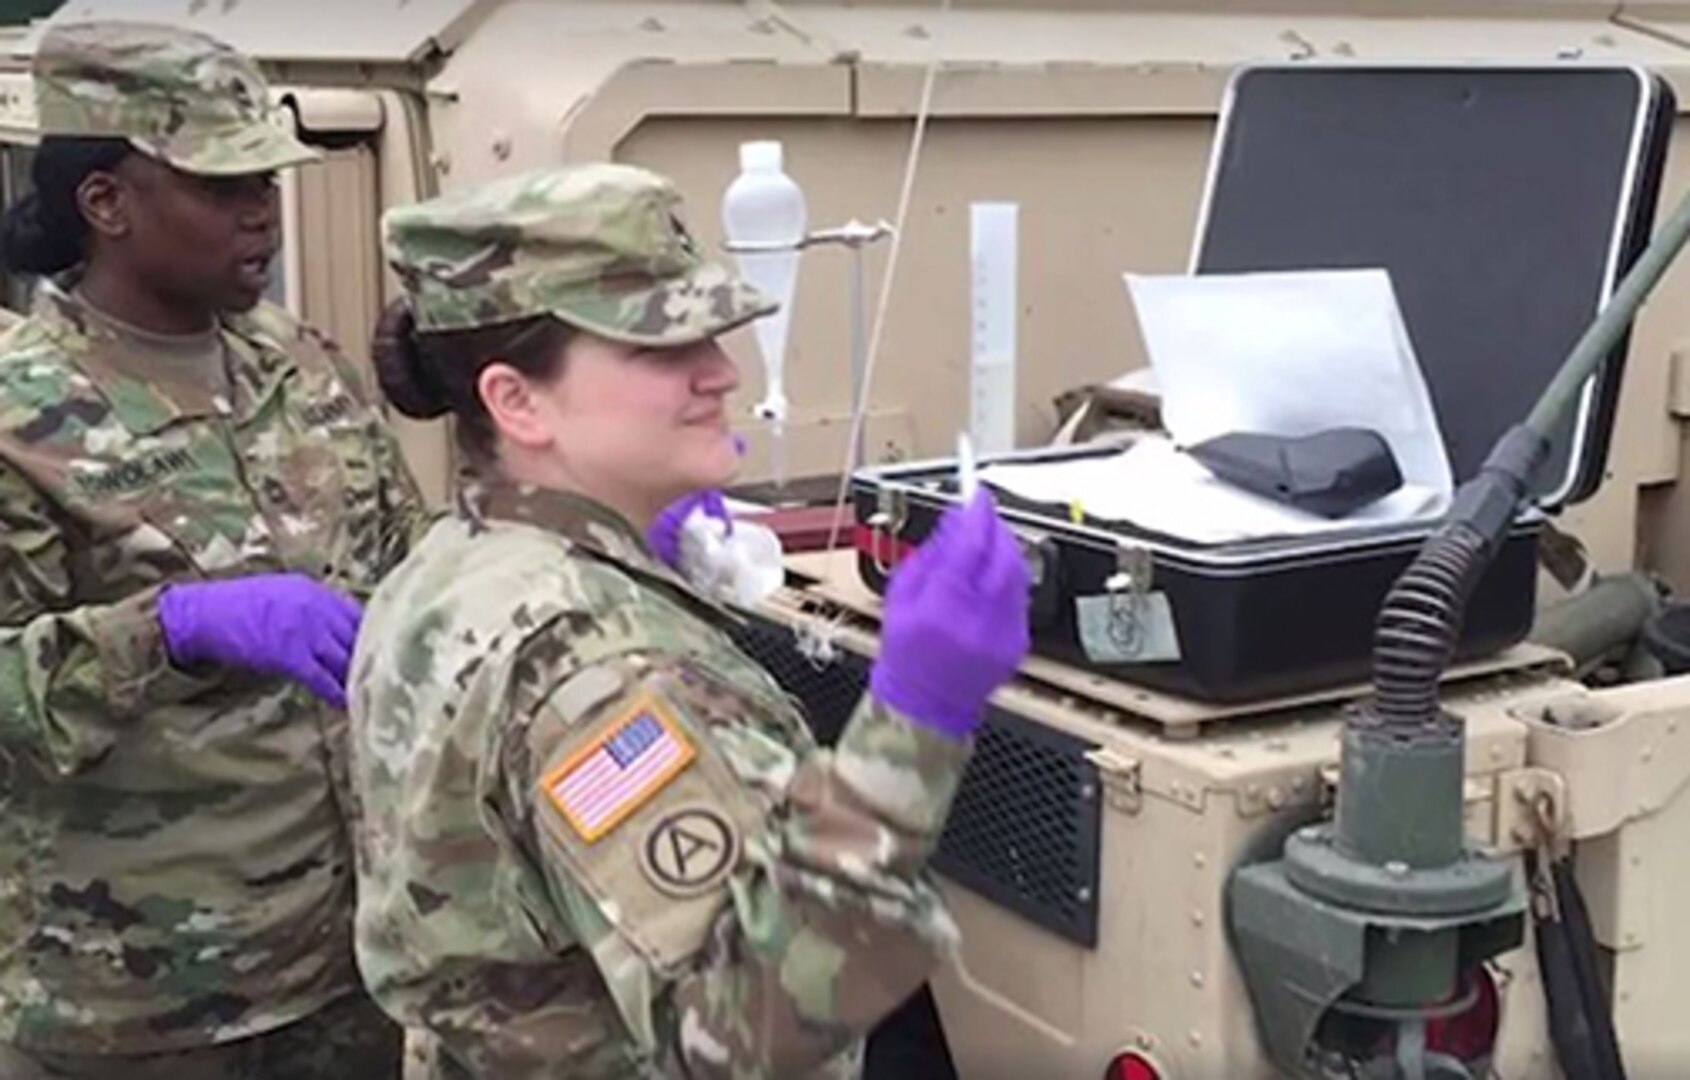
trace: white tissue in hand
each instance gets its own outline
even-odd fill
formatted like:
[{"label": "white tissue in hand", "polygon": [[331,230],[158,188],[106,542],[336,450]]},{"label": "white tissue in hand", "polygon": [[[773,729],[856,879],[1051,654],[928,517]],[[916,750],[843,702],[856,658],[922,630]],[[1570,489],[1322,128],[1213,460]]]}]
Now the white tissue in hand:
[{"label": "white tissue in hand", "polygon": [[694,509],[681,526],[678,558],[680,573],[701,593],[719,601],[750,607],[760,602],[781,586],[784,580],[783,553],[778,537],[766,527],[745,521],[735,521],[731,535],[725,523],[700,509]]}]

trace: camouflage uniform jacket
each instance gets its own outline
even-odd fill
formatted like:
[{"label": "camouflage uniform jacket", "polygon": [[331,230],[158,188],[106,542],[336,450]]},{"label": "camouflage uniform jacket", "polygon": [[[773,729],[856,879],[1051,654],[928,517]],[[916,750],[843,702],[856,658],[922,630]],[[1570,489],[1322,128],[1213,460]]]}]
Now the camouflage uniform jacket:
[{"label": "camouflage uniform jacket", "polygon": [[433,1076],[514,1079],[658,1076],[773,1078],[859,1073],[863,1034],[926,979],[956,928],[924,870],[971,750],[864,698],[833,752],[817,748],[795,703],[722,630],[732,616],[708,603],[652,557],[630,524],[595,502],[563,493],[494,486],[462,496],[459,515],[439,521],[372,600],[350,682],[359,861],[358,954],[365,981],[387,1012],[434,1038]]},{"label": "camouflage uniform jacket", "polygon": [[0,820],[0,1037],[38,1051],[140,1053],[194,1047],[269,1029],[304,1015],[357,984],[350,943],[353,881],[343,815],[345,718],[291,683],[230,670],[177,670],[168,661],[155,614],[162,582],[294,569],[365,595],[426,523],[423,507],[395,446],[335,347],[271,306],[225,320],[219,334],[229,378],[225,393],[169,385],[125,368],[124,337],[94,318],[60,285],[44,281],[33,314],[0,342]]}]

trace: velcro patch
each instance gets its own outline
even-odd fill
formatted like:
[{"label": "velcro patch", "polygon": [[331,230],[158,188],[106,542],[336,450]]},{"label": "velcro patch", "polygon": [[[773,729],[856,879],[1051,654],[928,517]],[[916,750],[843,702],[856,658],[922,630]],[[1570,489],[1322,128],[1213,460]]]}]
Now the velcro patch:
[{"label": "velcro patch", "polygon": [[642,695],[609,721],[590,740],[544,776],[540,784],[546,796],[582,839],[589,844],[601,839],[679,774],[696,757],[696,751],[665,704],[654,695]]},{"label": "velcro patch", "polygon": [[708,892],[725,880],[739,860],[740,842],[738,831],[727,816],[708,804],[692,804],[667,813],[647,828],[640,844],[640,865],[647,878],[658,890],[671,896],[686,897]]},{"label": "velcro patch", "polygon": [[[646,678],[583,724],[579,712],[541,710],[534,723],[559,736],[539,771],[534,801],[543,857],[590,902],[642,960],[667,973],[703,948],[722,909],[731,902],[729,883],[748,842],[765,828],[769,807],[739,777],[717,741],[716,732],[689,707],[695,688],[669,678]],[[609,779],[642,768],[647,778],[620,782]],[[597,776],[596,796],[587,795],[590,776]],[[618,753],[631,764],[615,763]]]}]

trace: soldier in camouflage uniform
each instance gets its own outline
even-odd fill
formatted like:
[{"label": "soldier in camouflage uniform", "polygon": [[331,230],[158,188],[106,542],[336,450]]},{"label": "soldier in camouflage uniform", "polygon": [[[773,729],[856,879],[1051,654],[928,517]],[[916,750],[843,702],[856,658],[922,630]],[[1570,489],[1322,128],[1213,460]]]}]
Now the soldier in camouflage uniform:
[{"label": "soldier in camouflage uniform", "polygon": [[362,993],[352,954],[353,873],[346,803],[344,678],[363,598],[427,523],[420,497],[356,370],[332,344],[261,298],[279,224],[272,170],[316,156],[275,121],[265,84],[249,63],[212,39],[164,27],[107,23],[58,25],[42,37],[34,68],[42,132],[33,197],[7,211],[0,253],[12,269],[42,274],[32,315],[0,338],[0,996],[0,1076],[143,1080],[307,1080],[398,1075],[400,1033]]},{"label": "soldier in camouflage uniform", "polygon": [[641,537],[666,504],[729,480],[737,463],[724,402],[738,374],[713,337],[773,308],[724,269],[703,263],[679,221],[675,189],[651,172],[619,165],[584,165],[530,174],[388,214],[387,251],[409,290],[410,311],[389,312],[375,360],[391,401],[419,418],[452,410],[474,468],[455,515],[438,522],[372,599],[349,683],[358,807],[359,966],[379,1003],[412,1028],[424,1075],[437,1080],[662,1077],[774,1078],[858,1075],[864,1034],[924,981],[957,931],[925,869],[965,765],[986,695],[1012,674],[1026,649],[1026,569],[987,496],[954,514],[895,578],[885,618],[886,655],[833,753],[818,748],[794,702],[727,635],[735,616],[695,592]]}]

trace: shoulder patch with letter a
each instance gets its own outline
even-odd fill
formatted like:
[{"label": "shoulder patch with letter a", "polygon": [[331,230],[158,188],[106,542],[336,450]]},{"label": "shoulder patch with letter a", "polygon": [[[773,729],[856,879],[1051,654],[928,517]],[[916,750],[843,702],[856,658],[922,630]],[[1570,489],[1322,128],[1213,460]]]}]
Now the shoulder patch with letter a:
[{"label": "shoulder patch with letter a", "polygon": [[582,710],[577,699],[566,700],[563,707],[543,707],[534,720],[555,741],[530,783],[541,856],[551,873],[562,874],[645,962],[667,973],[704,948],[720,911],[731,902],[730,881],[744,862],[744,851],[768,824],[772,807],[739,776],[711,726],[690,708],[694,688],[661,675],[641,681],[629,692]]},{"label": "shoulder patch with letter a", "polygon": [[696,895],[710,890],[727,877],[738,861],[740,843],[737,829],[725,815],[710,805],[692,804],[666,814],[647,829],[641,841],[640,868],[659,891],[679,897]]},{"label": "shoulder patch with letter a", "polygon": [[601,730],[542,779],[541,786],[550,801],[585,842],[592,843],[606,835],[681,772],[694,759],[696,751],[665,704],[654,695],[643,695],[602,726]]}]

